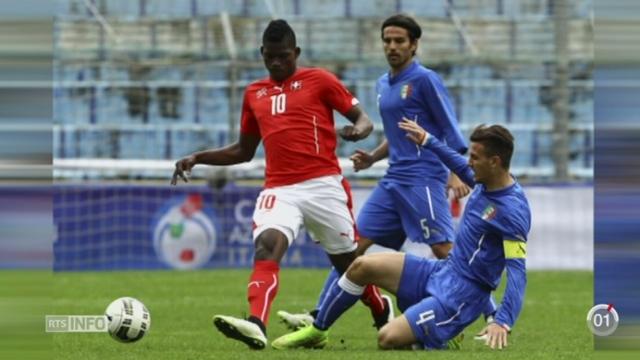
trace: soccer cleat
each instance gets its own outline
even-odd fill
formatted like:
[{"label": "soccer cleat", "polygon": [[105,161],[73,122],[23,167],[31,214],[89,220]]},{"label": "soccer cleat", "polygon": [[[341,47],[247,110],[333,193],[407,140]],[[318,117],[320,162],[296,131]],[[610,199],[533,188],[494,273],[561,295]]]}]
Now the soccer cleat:
[{"label": "soccer cleat", "polygon": [[380,296],[385,304],[385,309],[384,313],[378,316],[373,315],[374,319],[374,326],[379,330],[385,325],[389,322],[394,319],[395,316],[394,311],[394,307],[392,299],[389,295],[384,294]]},{"label": "soccer cleat", "polygon": [[261,328],[256,324],[250,321],[229,316],[217,315],[213,317],[213,323],[219,331],[223,333],[227,337],[243,342],[252,349],[259,350],[264,349],[267,344],[267,339]]},{"label": "soccer cleat", "polygon": [[460,350],[462,347],[462,342],[464,339],[464,333],[461,333],[456,336],[448,341],[447,344],[447,349],[450,350]]},{"label": "soccer cleat", "polygon": [[314,317],[309,313],[302,313],[294,314],[281,310],[277,312],[277,316],[280,318],[280,322],[284,324],[289,330],[295,331],[312,324],[314,321]]},{"label": "soccer cleat", "polygon": [[321,330],[312,325],[309,325],[291,333],[282,336],[273,341],[271,345],[274,349],[280,350],[302,348],[310,348],[319,349],[323,348],[327,345],[329,330]]}]

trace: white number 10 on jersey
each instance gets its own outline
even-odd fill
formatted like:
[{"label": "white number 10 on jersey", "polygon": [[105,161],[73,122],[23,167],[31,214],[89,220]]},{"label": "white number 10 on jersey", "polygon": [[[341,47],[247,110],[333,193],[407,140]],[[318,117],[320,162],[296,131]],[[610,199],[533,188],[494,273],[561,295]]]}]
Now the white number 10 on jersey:
[{"label": "white number 10 on jersey", "polygon": [[286,95],[287,94],[283,93],[278,95],[274,95],[270,97],[271,101],[271,105],[272,115],[280,114],[285,112],[286,106]]}]

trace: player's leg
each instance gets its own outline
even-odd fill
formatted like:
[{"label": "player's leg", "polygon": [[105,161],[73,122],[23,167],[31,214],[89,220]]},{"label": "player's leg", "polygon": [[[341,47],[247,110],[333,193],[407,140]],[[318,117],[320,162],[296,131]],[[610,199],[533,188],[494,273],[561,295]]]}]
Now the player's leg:
[{"label": "player's leg", "polygon": [[391,253],[375,253],[356,258],[347,271],[344,276],[359,286],[363,286],[369,284],[375,285],[393,294],[397,294],[401,281],[406,255],[403,253],[389,252]]},{"label": "player's leg", "polygon": [[402,318],[396,322],[390,323],[388,328],[386,327],[381,330],[378,337],[379,346],[384,349],[388,349],[399,348],[409,346],[417,343],[428,349],[446,349],[448,339],[443,339],[438,324],[453,315],[437,298],[430,296],[409,307],[404,313]]},{"label": "player's leg", "polygon": [[452,242],[447,240],[439,243],[435,243],[430,246],[433,253],[438,259],[444,259],[447,257],[453,246]]},{"label": "player's leg", "polygon": [[[383,349],[394,349],[404,348],[417,342],[423,343],[423,336],[414,328],[422,325],[434,311],[442,311],[440,304],[426,292],[427,282],[431,279],[431,275],[435,273],[443,266],[444,262],[431,260],[411,255],[397,254],[402,257],[401,270],[396,266],[390,269],[383,269],[383,271],[391,271],[394,275],[392,283],[380,284],[382,288],[393,287],[388,289],[397,295],[399,306],[408,310],[401,316],[396,318],[380,329],[378,336],[378,346]],[[384,266],[373,262],[372,266]],[[417,315],[418,319],[414,319]]]},{"label": "player's leg", "polygon": [[[317,301],[317,302],[312,311],[300,313],[291,313],[281,310],[277,313],[283,323],[291,330],[296,330],[304,326],[311,324],[317,314],[318,310],[326,299],[326,295],[329,289],[340,278],[340,274],[333,265],[326,279]],[[358,239],[358,243],[356,251],[356,256],[360,256],[364,254],[369,247],[375,243],[371,240],[360,236]],[[386,302],[389,309],[392,309],[393,305],[390,298],[385,295],[381,295],[382,300]],[[372,290],[372,294],[367,294],[367,298],[362,299],[364,303],[371,302],[368,299],[375,296],[375,294]],[[374,315],[374,322],[375,320],[375,313]]]},{"label": "player's leg", "polygon": [[400,283],[405,254],[400,253],[379,253],[358,257],[340,278],[335,285],[330,288],[327,296],[327,300],[319,310],[312,326],[305,327],[297,331],[283,336],[275,340],[271,345],[277,349],[287,349],[305,347],[312,347],[322,341],[326,341],[328,334],[328,329],[337,319],[360,299],[367,285],[377,285],[391,292],[396,292]]},{"label": "player's leg", "polygon": [[[333,265],[326,279],[313,311],[298,313],[290,313],[280,309],[277,314],[281,320],[281,322],[291,330],[297,330],[312,323],[317,315],[319,309],[327,299],[327,295],[331,287],[337,282],[341,275],[338,271]],[[374,319],[374,326],[380,328],[394,317],[393,304],[391,298],[387,295],[380,294],[376,287],[371,286],[366,288],[361,298],[364,304],[368,306],[372,311],[372,316]],[[359,253],[361,242],[359,239],[356,252],[356,256],[360,256]],[[369,246],[374,243],[367,239]],[[340,259],[336,259],[331,262],[338,261],[342,262]]]},{"label": "player's leg", "polygon": [[[407,254],[405,261],[405,269],[398,296],[404,303],[404,322],[392,323],[396,327],[383,328],[379,335],[379,346],[386,349],[403,347],[410,345],[414,347],[434,349],[459,348],[459,340],[454,337],[465,327],[456,327],[461,315],[460,311],[465,307],[465,303],[459,304],[451,297],[452,293],[439,294],[445,297],[450,304],[446,305],[440,301],[438,296],[441,286],[433,285],[459,283],[460,279],[449,280],[454,274],[446,268],[447,262],[426,259]],[[411,335],[407,331],[407,325],[411,329]],[[426,290],[430,289],[436,293],[431,293]],[[455,292],[455,289],[445,288],[449,290]]]},{"label": "player's leg", "polygon": [[329,291],[328,299],[320,310],[314,322],[315,326],[320,329],[326,329],[330,327],[340,315],[356,302],[364,291],[365,285],[375,285],[393,293],[396,293],[400,282],[400,278],[402,273],[405,255],[401,253],[378,253],[358,257],[351,265],[347,271]]},{"label": "player's leg", "polygon": [[279,264],[289,245],[289,240],[283,231],[288,231],[271,228],[267,228],[259,234],[255,240],[255,250],[253,270],[247,286],[247,296],[250,307],[250,312],[249,320],[258,324],[266,334],[265,328],[268,322],[271,304],[277,293],[279,285]]},{"label": "player's leg", "polygon": [[[424,295],[423,299],[407,308],[404,314],[419,344],[426,348],[433,349],[459,349],[463,330],[476,319],[488,301],[489,292],[485,289],[461,276],[451,269],[451,263],[446,260],[437,261],[421,259],[407,255],[405,262],[405,269],[416,269],[412,272],[422,273],[421,277],[427,280],[421,286]],[[399,297],[403,295],[405,285],[411,287],[410,274],[407,278],[403,278]],[[397,340],[390,342],[397,345],[404,345],[403,341]],[[405,270],[405,274],[412,273]]]},{"label": "player's leg", "polygon": [[[393,201],[385,187],[380,183],[374,190],[360,212],[357,229],[359,233],[357,255],[361,254],[372,244],[377,242],[389,247],[399,249],[404,241],[405,235],[402,229],[400,221],[394,209]],[[313,236],[322,237],[324,233],[329,233],[329,242],[334,238],[341,238],[339,234],[331,235],[335,219],[342,219],[342,223],[352,221],[348,196],[350,190],[341,185],[338,189],[323,195],[326,198],[335,197],[333,206],[328,207],[323,200],[308,209],[312,213],[308,218],[320,219],[316,222],[309,221],[305,224]],[[293,330],[297,329],[312,322],[317,314],[318,310],[327,299],[328,289],[337,282],[341,273],[333,267],[326,280],[314,310],[308,313],[290,313],[282,310],[278,311],[278,315],[286,326]],[[393,315],[393,305],[390,297],[380,294],[375,287],[367,287],[362,297],[363,302],[370,308],[375,326],[379,328],[385,324]],[[376,235],[376,241],[369,239],[367,234]],[[336,188],[335,184],[329,188]],[[343,206],[346,200],[347,207]]]},{"label": "player's leg", "polygon": [[326,300],[326,296],[329,289],[332,286],[339,280],[340,274],[336,269],[336,268],[332,266],[330,271],[326,279],[316,305],[311,313],[314,318],[317,313],[317,309],[321,307],[323,302]]},{"label": "player's leg", "polygon": [[[335,280],[349,265],[354,258],[347,254],[347,249],[339,243],[346,241],[345,234],[352,233],[346,230],[335,231],[339,229],[353,228],[352,202],[350,184],[345,180],[334,177],[325,179],[333,183],[329,184],[322,184],[322,192],[316,189],[314,198],[309,199],[308,206],[304,206],[302,210],[305,215],[305,225],[314,239],[322,244],[329,255],[337,273],[330,275],[329,280]],[[392,314],[392,304],[381,295],[378,289],[372,286],[367,286],[362,297],[363,303],[369,307],[376,327],[380,328],[387,322]],[[367,204],[384,202],[384,195],[384,190],[378,187],[367,202]],[[388,228],[398,224],[397,219],[389,219],[387,222]],[[378,209],[378,223],[383,222],[383,216],[385,212]],[[365,208],[361,213],[368,213],[367,207],[373,208],[365,204]],[[358,236],[354,228],[353,235],[355,240]],[[349,251],[352,247],[352,243],[348,245]],[[325,285],[332,282],[326,280]],[[386,207],[393,205],[385,203]]]},{"label": "player's leg", "polygon": [[391,349],[397,349],[404,348],[417,342],[417,340],[409,323],[405,315],[401,315],[383,327],[378,333],[378,344],[379,348],[384,350]]},{"label": "player's leg", "polygon": [[378,344],[381,349],[401,349],[409,347],[424,349],[444,349],[457,350],[461,348],[461,343],[464,336],[461,331],[472,322],[469,317],[474,311],[470,305],[464,309],[459,308],[455,312],[447,308],[434,297],[427,297],[420,302],[412,306],[401,316],[395,319],[380,330],[378,334]]},{"label": "player's leg", "polygon": [[[333,265],[326,279],[315,306],[312,311],[300,313],[292,313],[282,310],[278,311],[277,313],[283,323],[291,330],[296,330],[304,326],[311,324],[317,314],[318,310],[326,300],[326,296],[330,287],[332,286],[338,281],[340,274]],[[363,237],[359,237],[358,242],[358,246],[356,250],[356,256],[360,256],[364,254],[369,247],[375,243],[371,240]],[[381,295],[382,300],[386,302],[389,309],[391,310],[393,305],[390,298],[385,295]],[[376,293],[371,290],[371,294],[367,294],[365,298],[361,299],[366,303],[372,303],[369,299],[373,297],[375,299]],[[373,314],[375,322],[376,316]]]},{"label": "player's leg", "polygon": [[[365,253],[368,248],[377,242],[366,236],[375,236],[377,233],[378,242],[383,242],[386,246],[390,246],[399,249],[405,236],[400,225],[400,220],[396,214],[393,202],[386,189],[379,184],[373,191],[361,210],[357,222],[358,235],[356,253],[359,256]],[[316,305],[317,310],[325,299],[326,290],[339,278],[340,273],[333,268],[326,280],[323,289]],[[397,241],[391,241],[392,238]]]},{"label": "player's leg", "polygon": [[393,184],[381,182],[374,189],[360,211],[357,220],[357,227],[359,235],[358,246],[357,251],[359,255],[363,254],[371,245],[375,244],[396,250],[400,249],[405,241],[406,235],[402,226],[401,219],[392,190]]},{"label": "player's leg", "polygon": [[[355,253],[359,256],[363,255],[371,245],[376,244],[392,249],[399,250],[404,242],[406,235],[403,230],[393,198],[388,190],[389,184],[381,182],[374,189],[360,211],[357,221],[357,228],[359,233],[358,246]],[[374,325],[379,329],[387,322],[393,318],[393,304],[391,298],[386,295],[381,295],[373,288],[366,288],[361,300],[372,309],[372,316],[374,320]],[[384,303],[384,309],[388,311],[381,312],[377,306],[380,304],[380,298]]]},{"label": "player's leg", "polygon": [[434,255],[439,259],[446,258],[453,245],[454,232],[453,227],[453,221],[446,195],[446,189],[444,183],[432,181],[428,185],[420,186],[395,185],[391,190],[396,199],[397,207],[404,230],[412,241],[429,245]]},{"label": "player's leg", "polygon": [[268,322],[271,305],[278,291],[279,283],[279,264],[289,245],[297,235],[302,221],[302,215],[295,201],[296,196],[289,193],[286,188],[265,189],[259,196],[253,218],[255,225],[253,233],[255,250],[253,271],[247,284],[247,295],[250,311],[250,315],[246,320],[217,314],[214,318],[214,325],[228,337],[241,341],[255,349],[263,349],[266,345],[266,326]]},{"label": "player's leg", "polygon": [[[339,278],[343,271],[341,272],[337,271],[335,266],[332,266],[323,286],[323,288],[318,298],[316,305],[311,313],[314,317],[316,312],[317,314],[317,309],[319,309],[326,298],[327,291]],[[357,241],[357,247],[355,253],[356,257],[363,255],[370,246],[374,244],[370,239],[359,237]]]}]

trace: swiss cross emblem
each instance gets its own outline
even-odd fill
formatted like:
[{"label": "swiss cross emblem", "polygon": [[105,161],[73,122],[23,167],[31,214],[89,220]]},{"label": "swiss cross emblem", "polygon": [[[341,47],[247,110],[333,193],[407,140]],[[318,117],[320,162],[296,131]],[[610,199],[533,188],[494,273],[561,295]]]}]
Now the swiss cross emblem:
[{"label": "swiss cross emblem", "polygon": [[258,100],[259,99],[264,96],[266,96],[268,92],[266,88],[263,87],[263,88],[256,92],[256,96]]},{"label": "swiss cross emblem", "polygon": [[300,81],[293,81],[295,82],[291,83],[291,90],[298,90],[302,88],[302,82]]}]

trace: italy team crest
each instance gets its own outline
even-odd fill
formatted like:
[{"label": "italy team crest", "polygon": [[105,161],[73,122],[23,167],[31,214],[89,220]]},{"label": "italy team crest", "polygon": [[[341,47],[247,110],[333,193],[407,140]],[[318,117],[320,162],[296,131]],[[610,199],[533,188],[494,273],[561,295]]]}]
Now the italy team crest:
[{"label": "italy team crest", "polygon": [[482,214],[482,219],[486,221],[491,220],[496,217],[497,209],[491,204],[490,203],[484,210]]},{"label": "italy team crest", "polygon": [[412,87],[411,84],[406,84],[402,86],[400,94],[402,99],[406,99],[407,98],[411,95],[412,91]]}]

